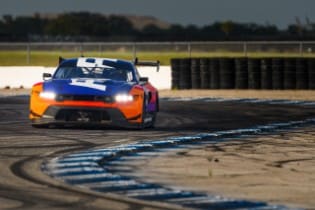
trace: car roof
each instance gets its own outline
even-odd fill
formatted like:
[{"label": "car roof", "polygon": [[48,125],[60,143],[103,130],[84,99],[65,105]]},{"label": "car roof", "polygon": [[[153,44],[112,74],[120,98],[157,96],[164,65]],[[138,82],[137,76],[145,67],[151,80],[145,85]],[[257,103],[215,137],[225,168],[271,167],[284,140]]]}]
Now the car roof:
[{"label": "car roof", "polygon": [[77,58],[65,59],[59,64],[59,67],[109,67],[120,68],[129,70],[134,69],[134,66],[132,62],[123,60],[115,59],[104,58],[88,57],[81,57]]}]

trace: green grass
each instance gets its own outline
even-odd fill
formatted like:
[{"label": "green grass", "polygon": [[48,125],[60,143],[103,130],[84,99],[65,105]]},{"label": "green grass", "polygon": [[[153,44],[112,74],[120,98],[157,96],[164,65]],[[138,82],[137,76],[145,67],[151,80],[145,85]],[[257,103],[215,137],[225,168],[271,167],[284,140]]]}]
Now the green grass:
[{"label": "green grass", "polygon": [[[80,52],[41,51],[32,51],[30,55],[29,60],[26,51],[0,51],[0,66],[56,66],[58,63],[58,57],[70,58],[82,56]],[[189,57],[189,54],[186,52],[138,52],[137,57],[142,60],[159,60],[162,65],[170,65],[170,58],[180,58]],[[133,59],[133,53],[115,51],[113,52],[101,52],[91,51],[89,52],[85,52],[83,56],[90,57],[98,57],[115,58],[129,60]],[[245,57],[244,53],[230,52],[225,52],[192,52],[191,57]],[[268,52],[264,53],[248,53],[247,56],[250,57],[297,57],[301,56],[297,53],[281,53]],[[304,57],[315,57],[315,54],[305,54]]]}]

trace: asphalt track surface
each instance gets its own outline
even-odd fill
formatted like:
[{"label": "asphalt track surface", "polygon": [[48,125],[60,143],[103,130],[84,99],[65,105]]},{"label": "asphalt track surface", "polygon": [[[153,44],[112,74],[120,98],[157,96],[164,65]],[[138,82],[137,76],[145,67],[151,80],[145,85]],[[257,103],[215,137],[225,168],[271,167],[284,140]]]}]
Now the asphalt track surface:
[{"label": "asphalt track surface", "polygon": [[110,128],[69,128],[37,129],[31,127],[27,118],[29,98],[25,97],[10,97],[0,98],[0,186],[0,209],[163,209],[172,208],[172,206],[132,200],[108,193],[99,193],[65,184],[50,177],[43,173],[41,169],[42,161],[83,150],[98,148],[104,148],[117,145],[145,141],[152,138],[156,139],[174,136],[181,136],[221,130],[227,130],[251,127],[257,125],[302,120],[315,117],[315,108],[292,105],[276,105],[229,102],[177,101],[161,100],[161,111],[158,116],[156,129],[139,131]]}]

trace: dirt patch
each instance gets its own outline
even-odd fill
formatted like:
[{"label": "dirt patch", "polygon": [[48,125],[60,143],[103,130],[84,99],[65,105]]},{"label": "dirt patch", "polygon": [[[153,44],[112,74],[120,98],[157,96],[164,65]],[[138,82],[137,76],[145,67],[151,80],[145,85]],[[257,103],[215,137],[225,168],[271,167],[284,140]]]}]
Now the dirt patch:
[{"label": "dirt patch", "polygon": [[212,194],[219,194],[227,197],[265,201],[270,203],[288,205],[294,207],[299,207],[311,209],[315,206],[314,194],[315,192],[315,126],[303,129],[295,130],[289,133],[285,132],[278,134],[225,141],[213,144],[203,149],[188,150],[170,154],[149,160],[141,167],[140,174],[150,181],[178,186],[185,189],[201,191],[206,191]]}]

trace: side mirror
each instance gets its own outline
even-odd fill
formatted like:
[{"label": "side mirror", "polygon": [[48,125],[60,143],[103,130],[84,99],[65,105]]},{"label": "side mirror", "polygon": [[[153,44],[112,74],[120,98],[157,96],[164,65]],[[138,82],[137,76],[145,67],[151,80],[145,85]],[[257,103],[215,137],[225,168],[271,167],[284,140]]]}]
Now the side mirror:
[{"label": "side mirror", "polygon": [[141,77],[140,79],[140,83],[144,84],[148,83],[149,79],[148,77]]},{"label": "side mirror", "polygon": [[44,81],[48,80],[52,78],[52,75],[49,73],[43,73],[43,79]]}]

